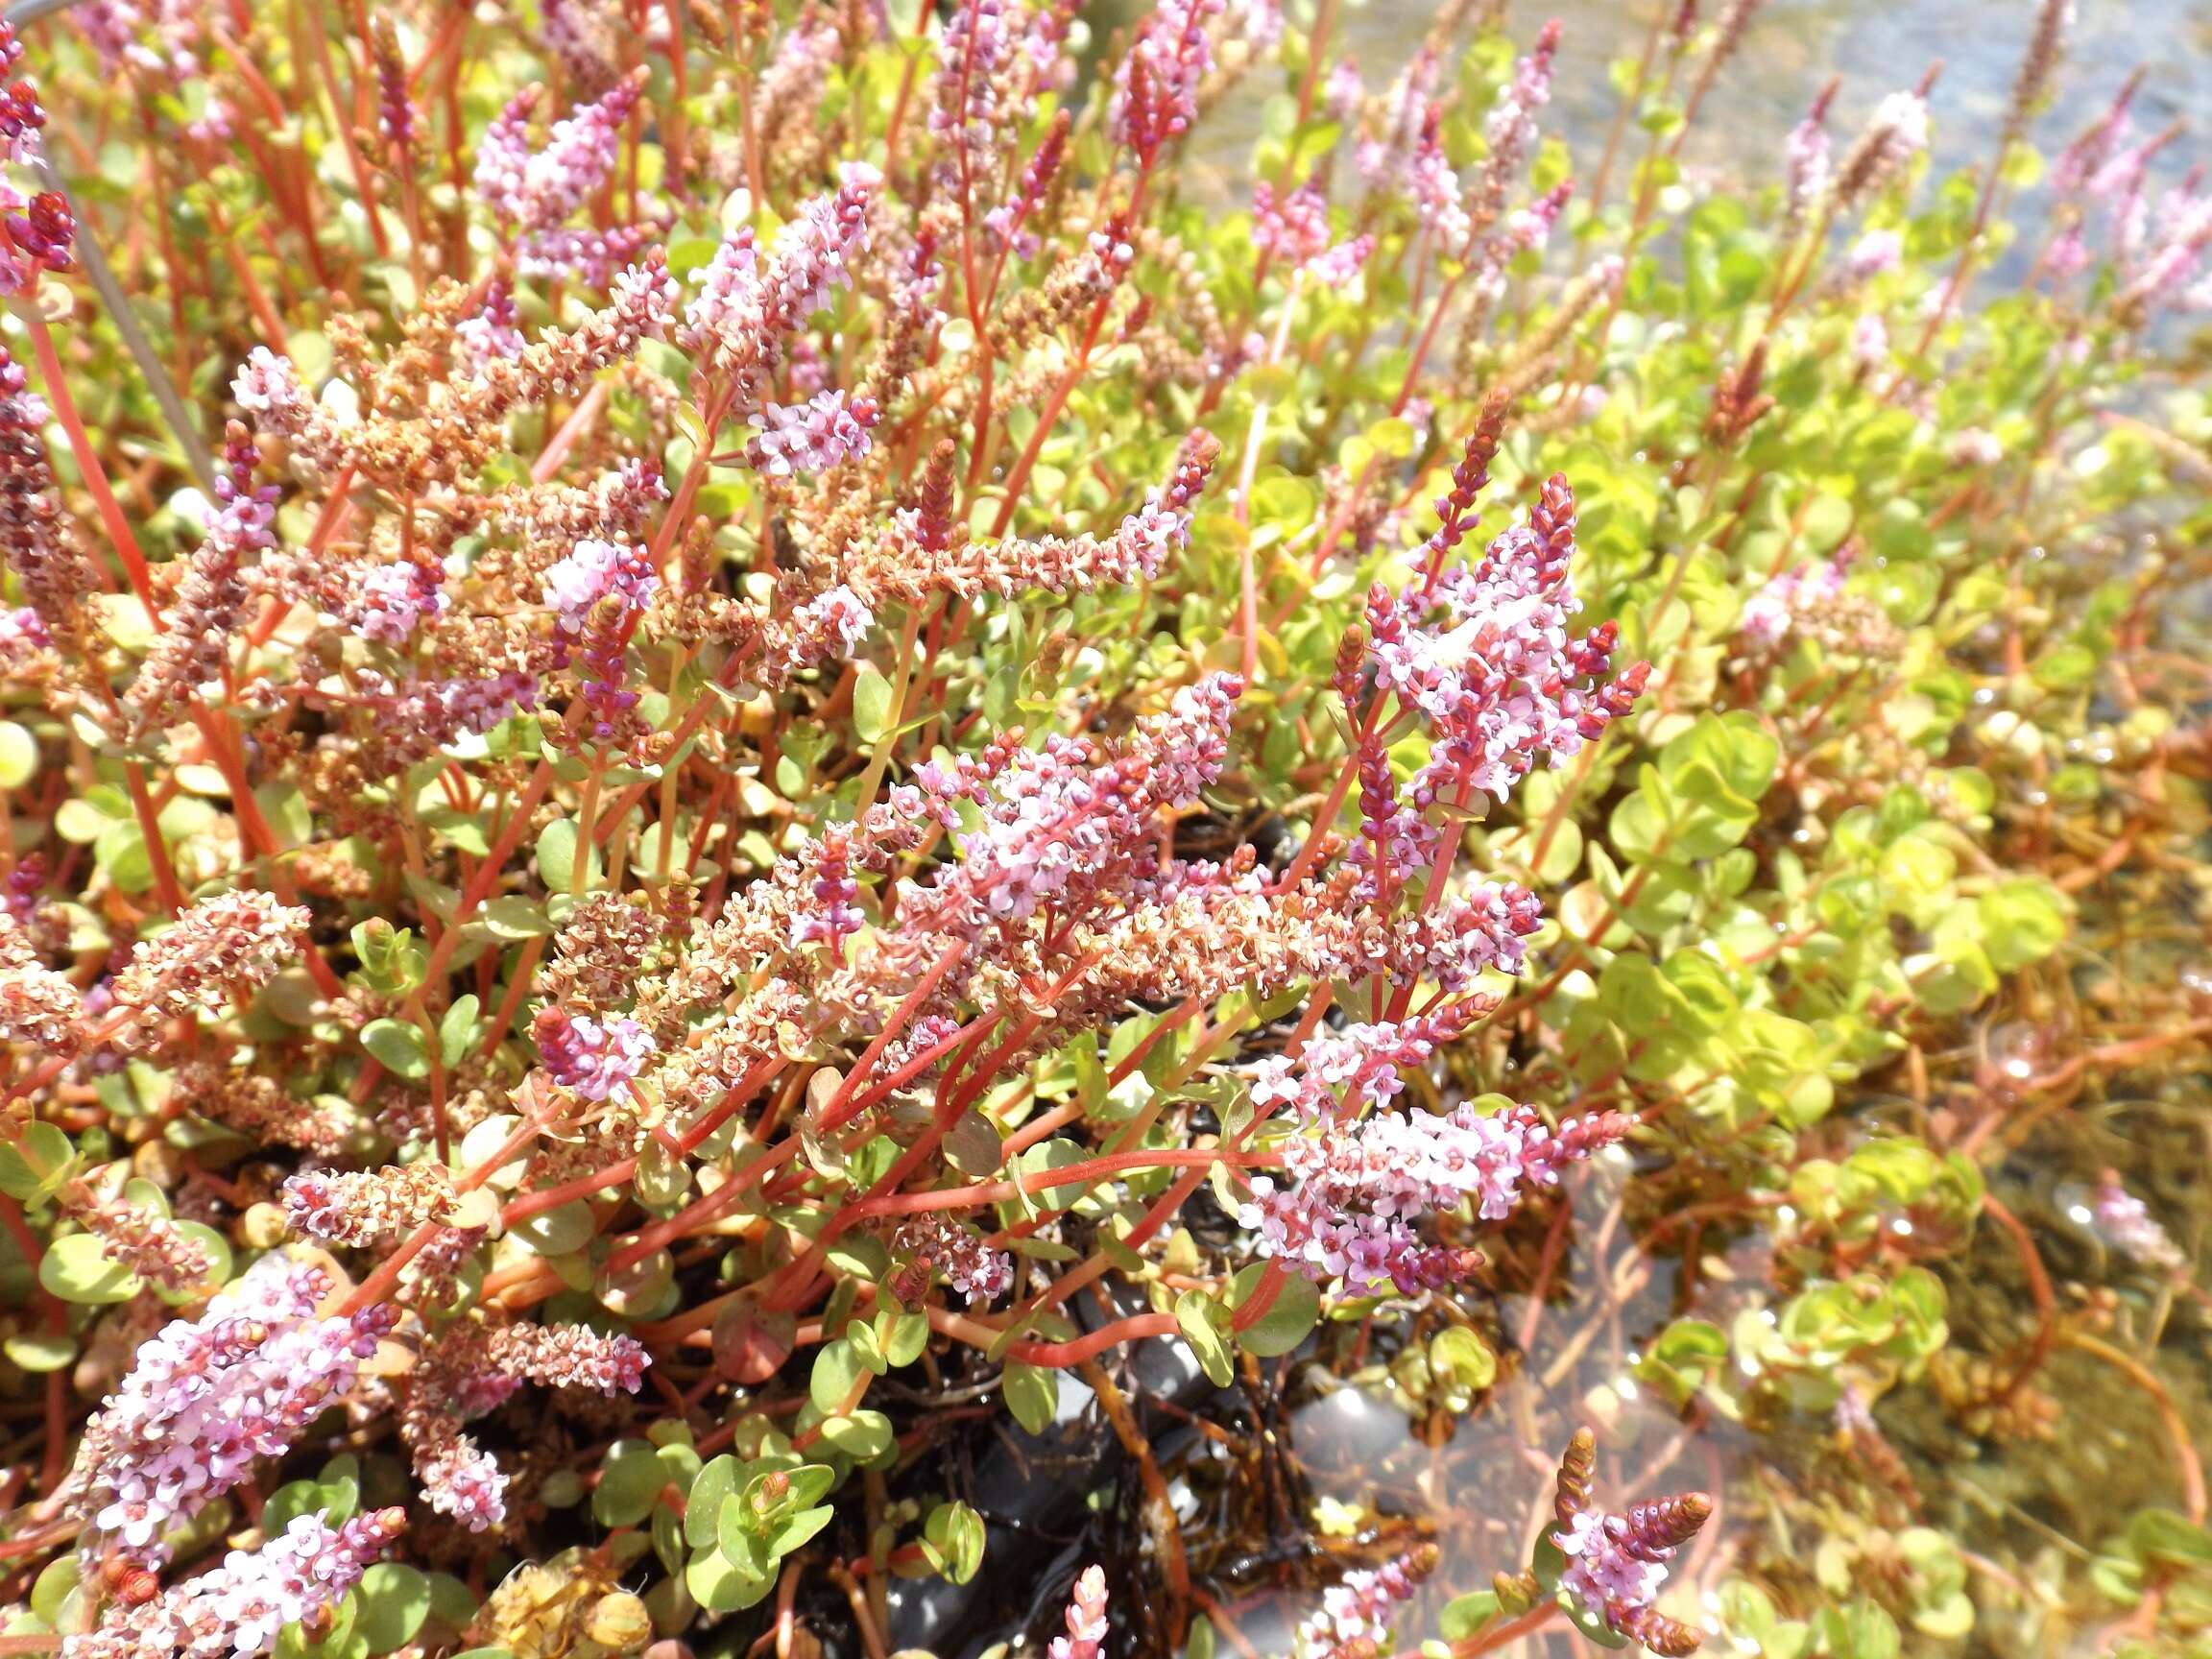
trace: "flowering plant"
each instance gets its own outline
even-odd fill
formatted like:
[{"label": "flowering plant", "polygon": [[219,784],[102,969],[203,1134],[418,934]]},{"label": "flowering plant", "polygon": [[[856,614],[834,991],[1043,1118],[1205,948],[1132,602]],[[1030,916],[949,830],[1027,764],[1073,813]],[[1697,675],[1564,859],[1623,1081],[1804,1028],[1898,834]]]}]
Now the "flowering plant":
[{"label": "flowering plant", "polygon": [[[1786,1654],[1890,1654],[1900,1632],[2057,1642],[2106,1600],[2112,1645],[2212,1627],[2203,1477],[2165,1369],[2195,1260],[2103,1110],[2212,1036],[2185,941],[2141,924],[2195,877],[2206,750],[2184,585],[2199,578],[2204,403],[2172,376],[2176,316],[2205,300],[2212,212],[2128,125],[2132,83],[2050,170],[2050,237],[2023,272],[2000,262],[2066,37],[2065,6],[2042,8],[1992,157],[1926,190],[1936,83],[1888,92],[1844,144],[1833,88],[1786,140],[1780,176],[1722,190],[1681,159],[1685,135],[1757,28],[1755,0],[1656,17],[1608,138],[1551,130],[1560,27],[1509,45],[1493,10],[1450,0],[1407,65],[1373,86],[1340,55],[1336,1],[1169,0],[1118,29],[1068,0],[861,5],[544,0],[527,28],[496,9],[89,1],[1,45],[8,164],[0,372],[0,1387],[26,1429],[0,1455],[1,1650],[95,1656],[971,1649],[1025,1637],[1053,1652],[1482,1653],[1553,1635],[1681,1656],[1711,1635]],[[2069,1367],[2115,1377],[2175,1458],[2040,1599],[2008,1579],[1930,1425],[2000,1442],[2050,1435]],[[1334,1488],[1302,1423],[1383,1407],[1396,1424],[1373,1471]],[[1211,115],[1260,108],[1248,183],[1223,199],[1202,166]],[[2029,1222],[2014,1151],[2039,1140],[2067,1171]],[[1700,1431],[1723,1423],[1760,1448],[1732,1477]],[[1099,1471],[1063,1504],[1034,1469]],[[1778,1538],[1821,1533],[1811,1575]]]}]

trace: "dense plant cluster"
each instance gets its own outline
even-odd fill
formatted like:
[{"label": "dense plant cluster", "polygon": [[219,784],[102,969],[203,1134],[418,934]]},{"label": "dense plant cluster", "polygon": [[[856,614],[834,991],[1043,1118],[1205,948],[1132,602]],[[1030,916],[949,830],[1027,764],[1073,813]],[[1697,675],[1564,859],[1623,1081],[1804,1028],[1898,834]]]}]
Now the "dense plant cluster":
[{"label": "dense plant cluster", "polygon": [[[2203,1163],[2205,678],[2196,628],[2211,412],[2189,385],[2188,314],[2212,299],[2212,203],[2120,89],[2092,130],[2038,153],[2069,18],[2044,5],[1989,153],[1959,178],[1926,176],[1938,82],[1822,94],[1761,179],[1687,170],[1684,138],[1759,20],[1756,0],[1667,8],[1622,61],[1610,132],[1549,129],[1559,26],[1511,41],[1495,8],[1447,0],[1409,62],[1365,72],[1337,52],[1339,0],[1176,0],[1123,17],[1064,0],[396,0],[376,7],[88,0],[3,42],[0,378],[0,1035],[10,1049],[0,1129],[0,1650],[101,1659],[687,1653],[1479,1654],[1522,1643],[1887,1659],[1908,1642],[2050,1652],[2212,1643],[2199,1243],[2186,1175]],[[1224,108],[1258,112],[1261,139],[1226,195],[1195,162]],[[1397,1424],[1355,1479],[1326,1474],[1315,1414]]]}]

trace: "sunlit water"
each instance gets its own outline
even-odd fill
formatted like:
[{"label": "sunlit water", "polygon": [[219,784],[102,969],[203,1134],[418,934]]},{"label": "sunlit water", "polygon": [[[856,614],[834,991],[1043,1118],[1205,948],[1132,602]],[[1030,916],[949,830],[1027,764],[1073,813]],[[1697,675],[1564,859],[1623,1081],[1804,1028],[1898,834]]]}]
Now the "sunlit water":
[{"label": "sunlit water", "polygon": [[[1982,163],[1990,153],[2038,7],[2030,0],[1771,0],[1754,17],[1739,54],[1708,98],[1683,155],[1756,190],[1780,181],[1782,140],[1829,78],[1842,79],[1830,126],[1842,143],[1886,93],[1915,85],[1932,66],[1941,65],[1932,97],[1934,157],[1939,168]],[[2032,136],[2051,155],[2098,116],[2135,68],[2146,71],[2133,116],[2145,135],[2178,120],[2212,127],[2212,4],[2157,0],[2128,5],[2081,0],[2056,92]],[[1649,7],[1612,0],[1511,1],[1507,26],[1517,39],[1528,40],[1548,17],[1563,23],[1554,95],[1543,126],[1569,145],[1579,173],[1595,170],[1617,102],[1605,71],[1614,59],[1640,55],[1652,14]],[[1358,61],[1370,89],[1384,85],[1420,43],[1434,11],[1424,0],[1373,0],[1341,11],[1338,41]],[[1200,147],[1210,169],[1231,192],[1258,130],[1258,98],[1238,98],[1210,114]],[[2161,160],[2168,179],[2186,171],[2191,155],[2212,155],[2212,132],[2206,143],[2172,145]],[[1706,0],[1701,15],[1717,16],[1719,0]]]}]

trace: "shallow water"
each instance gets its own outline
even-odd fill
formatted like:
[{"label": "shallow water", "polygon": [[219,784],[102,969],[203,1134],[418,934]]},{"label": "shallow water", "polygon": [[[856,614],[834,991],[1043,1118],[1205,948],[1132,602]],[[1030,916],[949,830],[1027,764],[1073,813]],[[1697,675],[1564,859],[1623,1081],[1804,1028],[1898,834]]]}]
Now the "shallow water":
[{"label": "shallow water", "polygon": [[[1912,86],[1935,64],[1942,67],[1932,96],[1934,158],[1940,169],[1983,162],[1995,139],[2038,8],[2032,0],[1769,0],[1752,20],[1738,54],[1710,96],[1683,154],[1759,189],[1779,181],[1782,140],[1828,79],[1842,78],[1830,131],[1848,135],[1886,93]],[[2145,135],[2177,120],[2212,124],[2212,6],[2201,0],[2141,0],[2120,5],[2080,3],[2055,94],[2032,135],[2050,156],[2100,114],[2132,71],[2146,70],[2133,112]],[[1605,72],[1612,59],[1640,55],[1652,14],[1650,6],[1613,0],[1511,0],[1506,18],[1514,38],[1527,41],[1549,17],[1563,23],[1558,72],[1544,129],[1567,141],[1580,172],[1595,169],[1617,103]],[[1372,0],[1341,11],[1338,40],[1357,59],[1370,89],[1383,85],[1422,41],[1435,9],[1424,0]],[[1240,170],[1258,130],[1258,101],[1239,99],[1210,114],[1202,138],[1205,156],[1227,186]],[[2185,172],[2192,146],[2184,140],[2162,157],[2167,177]],[[1706,0],[1701,14],[1718,15],[1719,0]]]}]

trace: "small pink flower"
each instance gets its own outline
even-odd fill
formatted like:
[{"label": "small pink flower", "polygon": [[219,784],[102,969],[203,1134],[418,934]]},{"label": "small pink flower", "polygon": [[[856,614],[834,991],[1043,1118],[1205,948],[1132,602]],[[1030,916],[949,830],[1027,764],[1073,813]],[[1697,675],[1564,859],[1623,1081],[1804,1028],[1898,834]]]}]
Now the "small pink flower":
[{"label": "small pink flower", "polygon": [[822,471],[868,451],[869,433],[880,414],[875,399],[864,395],[848,401],[844,390],[820,392],[805,404],[790,408],[770,401],[752,418],[760,432],[746,447],[748,462],[768,477],[788,478],[797,472]]},{"label": "small pink flower", "polygon": [[602,1022],[584,1016],[571,1017],[557,1007],[546,1007],[537,1015],[532,1033],[545,1067],[556,1082],[588,1101],[606,1101],[636,1078],[656,1048],[651,1038],[636,1020],[613,1015]]},{"label": "small pink flower", "polygon": [[446,603],[438,567],[426,562],[402,560],[366,571],[352,592],[351,627],[364,637],[388,646],[403,646],[426,620],[433,620],[445,612]]}]

